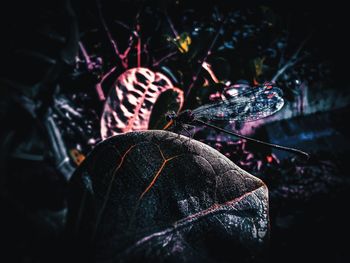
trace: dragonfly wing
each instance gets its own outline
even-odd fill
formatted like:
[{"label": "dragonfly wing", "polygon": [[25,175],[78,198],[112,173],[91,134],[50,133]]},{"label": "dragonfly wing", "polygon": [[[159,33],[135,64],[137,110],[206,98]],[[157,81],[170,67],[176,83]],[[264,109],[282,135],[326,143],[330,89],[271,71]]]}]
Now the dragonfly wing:
[{"label": "dragonfly wing", "polygon": [[245,122],[257,120],[271,115],[278,111],[283,107],[284,103],[282,96],[282,91],[276,87],[261,86],[263,87],[252,88],[248,91],[244,93],[226,100],[225,100],[211,104],[204,105],[191,111],[194,115],[195,119],[210,120],[240,121]]}]

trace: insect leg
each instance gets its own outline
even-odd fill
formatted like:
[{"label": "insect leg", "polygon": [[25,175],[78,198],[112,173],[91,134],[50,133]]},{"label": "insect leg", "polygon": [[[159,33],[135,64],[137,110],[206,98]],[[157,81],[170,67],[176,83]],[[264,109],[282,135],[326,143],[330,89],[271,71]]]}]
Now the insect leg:
[{"label": "insect leg", "polygon": [[186,132],[188,136],[187,136],[189,139],[190,140],[193,138],[194,134],[195,133],[192,133],[184,126],[181,128]]}]

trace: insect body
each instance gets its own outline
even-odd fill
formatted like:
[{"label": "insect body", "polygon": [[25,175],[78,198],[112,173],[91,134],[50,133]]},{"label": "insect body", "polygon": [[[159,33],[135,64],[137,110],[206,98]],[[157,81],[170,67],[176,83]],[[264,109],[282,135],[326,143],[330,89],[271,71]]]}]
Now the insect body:
[{"label": "insect body", "polygon": [[193,110],[186,110],[181,112],[177,115],[175,112],[171,112],[166,115],[167,122],[169,123],[163,128],[166,129],[173,125],[176,126],[182,126],[185,124],[204,125],[218,131],[222,132],[257,143],[298,154],[308,158],[308,154],[300,150],[273,144],[250,138],[231,131],[228,131],[207,122],[210,121],[236,121],[245,122],[252,121],[267,117],[277,112],[283,107],[284,103],[282,96],[282,91],[278,88],[268,83],[262,86],[254,88],[250,88],[249,90],[238,95],[221,101],[201,106]]}]

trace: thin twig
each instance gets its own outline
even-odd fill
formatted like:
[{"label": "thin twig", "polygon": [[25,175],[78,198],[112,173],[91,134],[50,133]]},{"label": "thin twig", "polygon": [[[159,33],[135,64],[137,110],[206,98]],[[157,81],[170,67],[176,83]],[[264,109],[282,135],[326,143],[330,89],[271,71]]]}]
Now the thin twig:
[{"label": "thin twig", "polygon": [[96,0],[97,5],[98,9],[99,16],[104,29],[111,44],[113,48],[115,53],[117,56],[121,61],[122,65],[124,68],[125,70],[128,66],[126,62],[123,60],[117,44],[117,43],[113,38],[103,17],[101,6],[101,4],[99,0]]},{"label": "thin twig", "polygon": [[81,41],[79,41],[79,46],[86,63],[88,71],[91,71],[93,66],[92,67],[92,63],[89,55],[86,49]]},{"label": "thin twig", "polygon": [[228,17],[226,17],[219,29],[213,40],[210,45],[208,50],[206,54],[201,62],[200,66],[197,71],[193,78],[193,80],[188,89],[186,94],[186,98],[188,97],[191,91],[197,80],[202,68],[203,62],[204,64],[211,53],[212,50],[222,30],[228,19]]},{"label": "thin twig", "polygon": [[137,18],[137,22],[136,29],[138,37],[137,38],[137,43],[136,47],[137,51],[137,66],[140,67],[141,67],[141,48],[142,50],[141,44],[141,40],[140,35],[139,33],[141,28]]},{"label": "thin twig", "polygon": [[[94,70],[94,66],[88,53],[86,49],[81,41],[79,41],[79,46],[86,63],[87,69],[90,72]],[[100,82],[95,85],[95,89],[97,94],[100,101],[104,101],[106,99],[105,96],[104,92],[102,88],[102,82],[111,74],[110,70],[108,73],[103,76]],[[115,66],[112,70],[113,70],[112,73],[115,69]]]},{"label": "thin twig", "polygon": [[96,84],[96,90],[99,96],[99,99],[102,101],[106,100],[102,87],[102,84],[105,80],[106,79],[115,71],[117,67],[116,66],[112,68],[105,74],[104,74],[99,82],[99,83]]},{"label": "thin twig", "polygon": [[176,38],[180,37],[179,36],[179,35],[174,26],[168,14],[166,12],[165,17],[166,17],[168,22],[175,37]]},{"label": "thin twig", "polygon": [[137,37],[137,36],[134,30],[133,30],[127,25],[123,22],[118,20],[115,20],[114,22],[127,30],[136,37]]},{"label": "thin twig", "polygon": [[177,54],[179,52],[175,51],[173,52],[172,52],[163,57],[157,61],[153,63],[153,66],[157,66],[162,62],[167,59]]},{"label": "thin twig", "polygon": [[300,57],[299,59],[298,56],[300,52],[308,40],[309,40],[310,36],[304,40],[296,51],[293,55],[283,67],[279,69],[275,75],[272,79],[271,81],[274,82],[276,82],[279,77],[289,68],[294,65],[298,62],[300,61]]},{"label": "thin twig", "polygon": [[135,28],[136,26],[136,31],[131,29],[129,26],[122,22],[117,20],[113,21],[117,24],[121,26],[127,30],[130,31],[129,43],[127,48],[126,49],[123,53],[119,55],[120,59],[126,64],[124,65],[128,65],[128,56],[135,42],[133,38],[137,38],[136,50],[137,52],[137,66],[140,67],[141,65],[141,58],[142,50],[141,43],[140,30],[141,30],[139,22],[140,11],[139,11],[136,16],[136,23]]}]

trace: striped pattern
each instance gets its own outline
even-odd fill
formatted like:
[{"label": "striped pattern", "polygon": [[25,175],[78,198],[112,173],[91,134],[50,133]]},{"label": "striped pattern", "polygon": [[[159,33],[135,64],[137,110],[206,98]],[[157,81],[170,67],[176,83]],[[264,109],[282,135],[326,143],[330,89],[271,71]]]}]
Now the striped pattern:
[{"label": "striped pattern", "polygon": [[119,76],[114,86],[110,91],[107,99],[105,103],[101,119],[101,135],[103,140],[111,136],[131,131],[143,130],[147,130],[153,106],[161,93],[169,89],[172,89],[178,93],[178,100],[181,109],[183,102],[183,94],[182,90],[175,88],[167,77],[161,73],[156,73],[146,68],[139,68],[129,69]]}]

